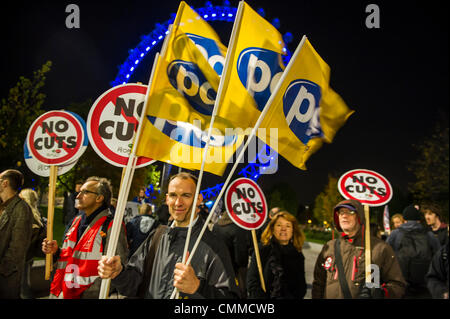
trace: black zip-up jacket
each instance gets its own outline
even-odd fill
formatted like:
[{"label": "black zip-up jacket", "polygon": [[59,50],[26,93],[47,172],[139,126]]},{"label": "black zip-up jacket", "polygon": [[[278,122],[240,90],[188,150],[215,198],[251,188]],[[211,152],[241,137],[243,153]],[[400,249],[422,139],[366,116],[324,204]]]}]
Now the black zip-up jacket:
[{"label": "black zip-up jacket", "polygon": [[267,293],[262,290],[256,259],[255,253],[253,253],[247,276],[247,282],[248,298],[253,299],[303,299],[306,293],[307,287],[305,276],[305,259],[303,253],[298,251],[290,242],[288,245],[280,245],[274,239],[267,245],[259,244],[259,248],[264,279]]},{"label": "black zip-up jacket", "polygon": [[449,292],[449,264],[448,260],[449,248],[449,244],[447,241],[447,244],[441,248],[439,252],[435,254],[432,260],[428,274],[426,276],[427,286],[434,299],[442,299],[444,293]]},{"label": "black zip-up jacket", "polygon": [[[223,242],[207,229],[204,234],[190,263],[200,281],[200,285],[197,291],[191,295],[180,293],[180,298],[239,298],[239,291],[235,283],[235,277],[228,251]],[[188,228],[175,227],[166,229],[162,235],[156,251],[149,285],[145,293],[145,298],[154,299],[169,299],[173,290],[173,276],[176,263],[182,262],[182,257]],[[130,297],[137,297],[138,289],[143,279],[145,260],[149,250],[154,233],[153,231],[144,242],[130,258],[124,269],[112,282],[120,294]],[[192,228],[188,251],[190,252],[203,226],[203,221],[199,217]]]}]

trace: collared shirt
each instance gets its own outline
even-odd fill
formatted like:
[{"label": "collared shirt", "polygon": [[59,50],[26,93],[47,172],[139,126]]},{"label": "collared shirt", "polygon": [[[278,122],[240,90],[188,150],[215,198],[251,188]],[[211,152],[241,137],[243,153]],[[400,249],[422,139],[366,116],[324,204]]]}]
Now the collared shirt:
[{"label": "collared shirt", "polygon": [[16,196],[17,195],[13,196],[9,199],[4,202],[0,203],[0,216],[9,204]]},{"label": "collared shirt", "polygon": [[77,243],[81,237],[86,229],[89,225],[99,213],[108,208],[108,206],[107,205],[103,205],[97,209],[91,214],[88,216],[86,216],[85,211],[81,212],[81,219],[77,234]]}]

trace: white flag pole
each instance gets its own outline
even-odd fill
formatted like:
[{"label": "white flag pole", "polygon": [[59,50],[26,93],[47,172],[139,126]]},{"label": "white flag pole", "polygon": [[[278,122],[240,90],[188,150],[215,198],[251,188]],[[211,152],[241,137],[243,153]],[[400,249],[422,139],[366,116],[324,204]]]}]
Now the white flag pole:
[{"label": "white flag pole", "polygon": [[[223,91],[224,82],[225,75],[227,74],[231,58],[230,52],[234,52],[235,40],[239,29],[242,16],[243,5],[244,3],[242,0],[239,4],[230,39],[230,45],[227,51],[224,67],[216,96],[216,97],[209,127],[206,145],[203,154],[202,162],[197,184],[190,218],[190,222],[188,230],[182,258],[182,263],[186,265],[186,257],[191,234],[193,219],[195,213],[197,200],[199,193],[201,185],[206,158],[208,154],[207,152],[208,150],[213,126],[219,104],[220,99]],[[170,298],[171,299],[177,298],[178,294],[178,290],[175,287]],[[206,222],[204,226],[208,226]],[[189,257],[189,262],[191,259]]]},{"label": "white flag pole", "polygon": [[[144,102],[144,107],[141,114],[137,131],[131,152],[127,164],[119,192],[117,206],[111,230],[111,234],[107,245],[108,247],[106,254],[107,257],[113,257],[115,254],[120,233],[120,229],[122,222],[127,199],[131,185],[137,160],[136,149],[139,142],[147,109],[148,99],[149,96],[154,73],[159,57],[159,53],[156,53],[150,77]],[[100,290],[99,299],[107,299],[109,292],[110,279],[102,279]]]},{"label": "white flag pole", "polygon": [[[249,137],[243,147],[240,151],[238,156],[218,196],[211,210],[212,213],[215,210],[227,187],[235,170],[243,157],[246,150],[250,142],[256,134],[256,132],[269,109],[269,107],[280,88],[291,68],[293,63],[296,59],[303,45],[306,40],[306,36],[303,37],[295,51],[289,63],[266,104],[257,121]],[[212,216],[210,213],[194,245],[187,262],[189,264],[194,255],[200,241]]]}]

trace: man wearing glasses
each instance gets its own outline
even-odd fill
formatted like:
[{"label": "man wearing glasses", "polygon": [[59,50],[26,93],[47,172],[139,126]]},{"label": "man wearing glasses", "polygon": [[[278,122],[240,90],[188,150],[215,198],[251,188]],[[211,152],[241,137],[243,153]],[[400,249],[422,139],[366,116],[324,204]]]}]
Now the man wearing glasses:
[{"label": "man wearing glasses", "polygon": [[[334,207],[333,214],[335,227],[341,234],[323,246],[315,264],[312,294],[313,299],[323,298],[328,299],[349,299],[362,298],[362,289],[365,283],[364,227],[365,223],[364,211],[361,203],[355,200],[343,200]],[[405,288],[405,282],[399,265],[392,248],[382,240],[370,235],[372,263],[379,268],[380,287],[370,291],[372,298],[402,298]]]},{"label": "man wearing glasses", "polygon": [[[51,241],[44,239],[42,246],[43,252],[47,254],[52,253],[57,260],[56,269],[50,289],[50,298],[68,299],[89,298],[98,298],[101,282],[97,270],[98,262],[107,248],[106,245],[109,241],[110,231],[112,224],[112,215],[109,209],[112,193],[110,182],[106,178],[90,177],[82,186],[77,196],[78,202],[77,208],[81,213],[75,218],[65,234],[63,244],[60,249],[55,239]],[[116,253],[125,260],[128,254],[127,242],[124,227],[120,234]]]}]

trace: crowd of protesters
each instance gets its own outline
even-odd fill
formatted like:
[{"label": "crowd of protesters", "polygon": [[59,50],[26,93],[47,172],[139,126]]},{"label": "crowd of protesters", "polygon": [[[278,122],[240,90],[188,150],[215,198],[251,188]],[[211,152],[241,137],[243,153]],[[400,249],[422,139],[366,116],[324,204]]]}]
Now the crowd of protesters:
[{"label": "crowd of protesters", "polygon": [[[66,228],[61,242],[45,238],[46,219],[40,216],[36,192],[30,189],[22,189],[23,176],[19,171],[10,169],[0,173],[0,299],[33,299],[30,282],[30,270],[34,258],[52,254],[55,266],[52,273],[49,298],[99,298],[101,279],[111,279],[109,298],[222,298],[261,299],[303,299],[306,294],[304,243],[306,239],[294,215],[276,206],[270,210],[268,220],[254,235],[259,247],[255,251],[251,233],[234,224],[224,208],[216,222],[206,229],[189,264],[182,263],[183,257],[187,260],[195,242],[200,235],[208,213],[201,194],[197,197],[197,210],[192,210],[197,181],[195,176],[184,172],[172,176],[169,182],[165,203],[155,210],[142,189],[136,198],[140,204],[139,215],[121,226],[115,257],[105,257],[111,234],[114,212],[111,184],[106,178],[91,177],[77,183],[76,191],[65,195],[65,212],[63,217]],[[380,238],[373,229],[370,238],[371,263],[374,267],[374,282],[367,285],[365,275],[365,218],[362,204],[355,200],[346,200],[335,204],[333,211],[334,226],[340,235],[324,244],[315,262],[312,299],[401,298],[425,298],[448,299],[448,227],[442,219],[440,208],[436,204],[411,205],[392,217],[393,231],[385,238]],[[187,256],[183,256],[192,211],[194,212],[191,236]]]}]

